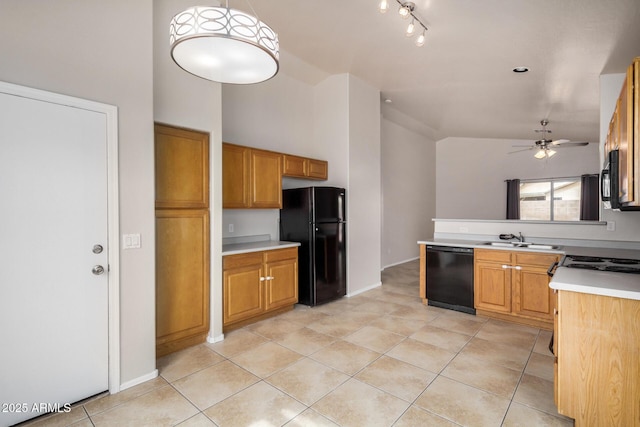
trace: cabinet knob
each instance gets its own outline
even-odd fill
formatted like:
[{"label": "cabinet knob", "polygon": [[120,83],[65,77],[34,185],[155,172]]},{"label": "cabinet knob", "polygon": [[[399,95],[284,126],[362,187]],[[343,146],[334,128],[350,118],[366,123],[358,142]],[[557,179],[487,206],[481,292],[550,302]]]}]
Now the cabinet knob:
[{"label": "cabinet knob", "polygon": [[266,280],[266,278],[264,277],[260,277],[260,280],[261,282]]},{"label": "cabinet knob", "polygon": [[502,269],[507,269],[510,267],[508,266],[503,264],[502,267]]}]

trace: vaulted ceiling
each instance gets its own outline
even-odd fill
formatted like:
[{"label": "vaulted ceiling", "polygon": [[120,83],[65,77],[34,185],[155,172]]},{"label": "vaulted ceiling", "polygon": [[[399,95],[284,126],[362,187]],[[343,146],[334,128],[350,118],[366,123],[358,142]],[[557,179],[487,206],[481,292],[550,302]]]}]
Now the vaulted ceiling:
[{"label": "vaulted ceiling", "polygon": [[[623,73],[633,58],[640,55],[640,0],[415,0],[415,12],[428,27],[425,46],[416,48],[413,39],[404,36],[408,21],[399,18],[397,0],[389,0],[391,7],[385,15],[378,12],[379,0],[250,0],[231,1],[229,6],[249,11],[253,8],[259,17],[278,32],[282,50],[330,74],[351,73],[381,90],[381,100],[390,99],[392,104],[383,104],[383,111],[390,115],[396,110],[409,116],[439,139],[447,136],[526,139],[539,139],[534,132],[542,118],[549,119],[554,138],[597,142],[599,137],[600,74]],[[511,70],[518,66],[528,66],[529,72],[517,74]],[[282,71],[287,72],[287,63],[283,60]]]}]

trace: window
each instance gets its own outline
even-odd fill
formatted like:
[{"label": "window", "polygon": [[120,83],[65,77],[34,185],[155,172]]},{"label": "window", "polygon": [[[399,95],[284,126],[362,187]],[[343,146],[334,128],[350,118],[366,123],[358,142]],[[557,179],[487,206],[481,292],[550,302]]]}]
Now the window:
[{"label": "window", "polygon": [[580,221],[581,200],[581,180],[578,176],[574,178],[569,178],[534,180],[520,180],[520,219],[525,220],[564,221]]}]

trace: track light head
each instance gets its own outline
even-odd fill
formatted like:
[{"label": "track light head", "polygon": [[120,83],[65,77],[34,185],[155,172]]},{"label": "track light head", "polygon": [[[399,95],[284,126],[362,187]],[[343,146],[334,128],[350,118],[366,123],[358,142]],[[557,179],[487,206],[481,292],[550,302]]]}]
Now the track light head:
[{"label": "track light head", "polygon": [[403,3],[402,3],[398,11],[399,15],[404,19],[407,19],[415,9],[415,3],[411,2],[405,2]]}]

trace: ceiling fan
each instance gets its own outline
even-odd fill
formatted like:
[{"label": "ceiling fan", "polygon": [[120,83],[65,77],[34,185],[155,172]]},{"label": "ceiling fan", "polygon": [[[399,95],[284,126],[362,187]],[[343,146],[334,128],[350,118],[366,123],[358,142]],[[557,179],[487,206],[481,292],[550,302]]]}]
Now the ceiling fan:
[{"label": "ceiling fan", "polygon": [[534,141],[534,145],[514,145],[514,147],[529,147],[523,149],[510,152],[508,154],[531,150],[537,150],[534,156],[537,159],[542,159],[549,158],[556,154],[555,148],[585,146],[589,144],[589,142],[571,142],[570,140],[564,139],[553,140],[547,137],[553,132],[545,127],[550,123],[547,119],[542,119],[540,122],[542,129],[536,129],[535,132],[542,134],[542,139]]}]

